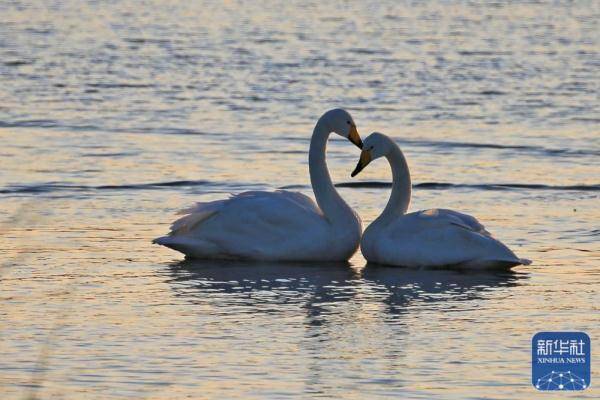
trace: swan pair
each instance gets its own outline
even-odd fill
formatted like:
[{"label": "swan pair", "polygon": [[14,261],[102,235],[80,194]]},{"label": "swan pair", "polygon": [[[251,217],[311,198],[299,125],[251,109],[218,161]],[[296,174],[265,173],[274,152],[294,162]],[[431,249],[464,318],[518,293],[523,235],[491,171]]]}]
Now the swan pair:
[{"label": "swan pair", "polygon": [[[475,218],[452,210],[430,210],[406,214],[410,202],[411,184],[408,166],[400,149],[389,137],[375,132],[362,142],[353,119],[346,110],[334,109],[323,114],[314,127],[309,150],[309,169],[311,182],[317,203],[301,193],[279,190],[273,192],[251,191],[242,193],[223,200],[202,203],[181,212],[184,216],[173,223],[169,234],[152,241],[183,253],[190,258],[219,259],[238,259],[276,261],[346,261],[355,253],[360,244],[363,255],[369,262],[407,267],[435,267],[453,265],[476,268],[492,268],[509,267],[526,263],[500,242],[492,237]],[[362,227],[360,218],[339,195],[331,180],[325,158],[327,139],[332,132],[346,138],[362,150],[358,164],[351,176],[356,175],[372,161],[380,157],[387,157],[393,172],[393,186],[391,195],[385,210],[365,231],[361,238]]]}]

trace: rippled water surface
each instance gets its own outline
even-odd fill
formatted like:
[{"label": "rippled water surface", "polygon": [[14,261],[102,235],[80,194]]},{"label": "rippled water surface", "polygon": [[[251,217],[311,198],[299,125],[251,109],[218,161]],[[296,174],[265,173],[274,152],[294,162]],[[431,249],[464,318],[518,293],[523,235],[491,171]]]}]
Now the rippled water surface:
[{"label": "rippled water surface", "polygon": [[[600,99],[600,3],[596,1],[430,2],[191,2],[1,1],[0,6],[0,251],[0,391],[3,399],[38,398],[333,398],[453,398],[525,399],[537,396],[530,383],[530,341],[541,330],[584,330],[599,344],[600,230]],[[408,158],[415,187],[410,210],[444,206],[473,214],[520,256],[535,261],[510,273],[466,273],[370,267],[358,252],[348,265],[311,265],[184,262],[178,253],[150,244],[151,239],[165,233],[177,210],[197,201],[216,199],[245,190],[288,187],[311,195],[307,170],[307,149],[312,128],[321,112],[339,105],[351,111],[363,136],[376,129],[395,137]],[[329,166],[342,194],[368,224],[387,202],[390,175],[385,161],[377,161],[353,181],[349,176],[359,154],[349,143],[333,138],[328,151]],[[578,398],[599,398],[597,356],[592,360],[592,388],[574,395]]]}]

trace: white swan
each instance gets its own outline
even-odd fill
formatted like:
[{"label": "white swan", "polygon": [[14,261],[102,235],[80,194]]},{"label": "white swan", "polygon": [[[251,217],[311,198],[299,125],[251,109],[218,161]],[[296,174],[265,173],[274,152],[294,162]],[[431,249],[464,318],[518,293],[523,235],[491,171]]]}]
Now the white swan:
[{"label": "white swan", "polygon": [[171,233],[152,241],[183,253],[188,257],[210,259],[239,259],[273,261],[346,261],[358,250],[362,228],[360,218],[344,201],[333,186],[325,161],[326,145],[330,133],[334,132],[348,139],[359,147],[363,147],[353,119],[347,111],[340,109],[327,111],[318,121],[311,137],[309,156],[309,168],[312,187],[318,204],[302,193],[279,190],[273,192],[255,191],[245,192],[223,200],[201,203],[179,213],[188,214],[171,224]]},{"label": "white swan", "polygon": [[359,161],[351,176],[355,176],[374,159],[385,156],[392,167],[393,181],[391,196],[382,214],[365,230],[361,242],[361,250],[364,257],[370,262],[389,265],[413,267],[437,267],[454,265],[466,268],[508,268],[521,264],[529,264],[530,260],[520,259],[505,245],[492,237],[490,233],[473,217],[456,211],[443,209],[433,209],[406,214],[411,199],[411,181],[408,165],[400,149],[394,141],[385,135],[375,132],[365,139]]}]

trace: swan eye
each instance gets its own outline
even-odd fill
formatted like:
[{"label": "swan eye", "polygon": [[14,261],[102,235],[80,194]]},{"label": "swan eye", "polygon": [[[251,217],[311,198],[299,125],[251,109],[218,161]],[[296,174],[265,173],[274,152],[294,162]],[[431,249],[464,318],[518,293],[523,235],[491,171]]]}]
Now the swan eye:
[{"label": "swan eye", "polygon": [[351,123],[348,119],[347,124],[349,124],[350,126]]}]

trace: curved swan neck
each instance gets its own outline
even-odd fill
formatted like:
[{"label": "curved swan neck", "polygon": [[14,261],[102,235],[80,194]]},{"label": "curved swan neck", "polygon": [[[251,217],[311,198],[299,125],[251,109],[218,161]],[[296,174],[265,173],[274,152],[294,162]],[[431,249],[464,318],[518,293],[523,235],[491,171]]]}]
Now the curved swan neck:
[{"label": "curved swan neck", "polygon": [[393,180],[391,195],[385,208],[378,220],[386,221],[405,214],[408,209],[410,202],[412,189],[409,168],[405,158],[401,150],[395,143],[390,140],[390,150],[386,156],[392,170]]},{"label": "curved swan neck", "polygon": [[316,200],[320,208],[328,219],[332,222],[340,222],[348,219],[348,214],[353,214],[351,209],[340,196],[333,185],[326,163],[326,147],[330,132],[321,118],[317,123],[314,129],[310,144],[309,155],[309,168],[311,183]]}]

